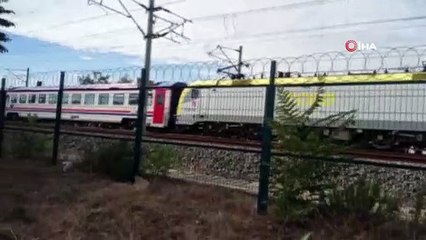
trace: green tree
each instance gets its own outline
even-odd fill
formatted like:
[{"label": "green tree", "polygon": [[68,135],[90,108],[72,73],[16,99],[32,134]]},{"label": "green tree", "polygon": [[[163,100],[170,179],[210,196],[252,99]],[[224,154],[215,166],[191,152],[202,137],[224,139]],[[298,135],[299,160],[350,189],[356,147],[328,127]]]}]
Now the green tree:
[{"label": "green tree", "polygon": [[110,76],[108,75],[104,76],[101,72],[93,72],[93,74],[92,75],[88,74],[84,76],[80,76],[78,79],[80,84],[82,85],[101,84],[108,84]]},{"label": "green tree", "polygon": [[[2,15],[6,15],[13,14],[15,13],[11,10],[5,9],[1,4],[0,6],[0,27],[5,28],[7,28],[15,26],[16,25],[12,22],[8,20],[3,18]],[[2,44],[11,40],[10,39],[6,33],[2,32],[0,32],[0,53],[1,53],[7,52],[7,48]],[[0,0],[0,4],[6,3],[9,1],[7,0]]]},{"label": "green tree", "polygon": [[291,92],[285,89],[281,89],[276,110],[277,115],[275,120],[272,124],[278,140],[278,149],[290,153],[288,157],[280,158],[275,158],[273,162],[272,183],[278,203],[278,213],[285,220],[295,220],[298,218],[317,213],[318,209],[318,205],[309,197],[314,195],[323,198],[325,191],[334,187],[332,182],[334,171],[333,166],[329,163],[321,161],[313,161],[305,158],[300,155],[325,156],[333,155],[334,149],[339,149],[331,140],[322,134],[321,127],[340,129],[344,128],[353,123],[355,111],[342,112],[321,118],[313,117],[314,113],[320,108],[324,100],[324,88],[319,86],[313,101],[312,105],[305,109],[299,108],[297,102],[293,97]]}]

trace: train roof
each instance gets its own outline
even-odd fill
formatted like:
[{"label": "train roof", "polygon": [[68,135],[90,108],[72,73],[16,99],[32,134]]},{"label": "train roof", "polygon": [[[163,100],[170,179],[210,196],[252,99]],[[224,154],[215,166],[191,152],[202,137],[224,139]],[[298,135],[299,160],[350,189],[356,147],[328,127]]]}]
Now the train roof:
[{"label": "train roof", "polygon": [[[66,90],[111,90],[124,89],[122,90],[131,89],[136,89],[138,86],[134,83],[114,83],[110,84],[93,84],[87,85],[71,86],[67,86],[63,88]],[[10,91],[49,91],[56,90],[60,87],[56,86],[41,86],[37,87],[14,87],[7,89]],[[159,82],[154,85],[149,87],[154,88],[173,88],[178,87],[176,88],[182,87],[180,88],[186,87],[187,84],[182,82]]]},{"label": "train roof", "polygon": [[[302,77],[278,77],[275,81],[276,85],[299,85],[322,84],[344,84],[369,83],[389,83],[393,82],[426,81],[426,72],[419,72],[415,73],[388,73],[366,74],[340,75]],[[269,79],[263,78],[259,78],[257,79],[215,80],[195,81],[188,86],[198,86],[202,87],[219,86],[261,86],[269,84]]]}]

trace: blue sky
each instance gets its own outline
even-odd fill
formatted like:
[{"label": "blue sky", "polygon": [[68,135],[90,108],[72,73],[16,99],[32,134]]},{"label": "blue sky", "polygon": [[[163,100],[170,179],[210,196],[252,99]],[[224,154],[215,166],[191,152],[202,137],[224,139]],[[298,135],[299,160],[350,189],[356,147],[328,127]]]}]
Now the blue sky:
[{"label": "blue sky", "polygon": [[46,42],[32,38],[15,35],[10,35],[12,41],[7,43],[6,46],[10,52],[0,55],[0,66],[12,69],[24,69],[28,67],[33,71],[38,72],[42,71],[65,70],[86,70],[112,68],[127,66],[136,65],[139,58],[116,53],[100,53],[77,50],[57,44]]}]

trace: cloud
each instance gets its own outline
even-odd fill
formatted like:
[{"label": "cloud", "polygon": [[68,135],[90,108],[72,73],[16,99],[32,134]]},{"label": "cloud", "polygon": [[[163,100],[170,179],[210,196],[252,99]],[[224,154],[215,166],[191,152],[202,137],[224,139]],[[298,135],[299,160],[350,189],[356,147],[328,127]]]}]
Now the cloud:
[{"label": "cloud", "polygon": [[[374,42],[379,49],[386,46],[415,45],[423,44],[426,39],[424,20],[410,21],[397,21],[379,24],[352,24],[359,22],[369,22],[381,19],[402,18],[422,15],[426,5],[426,1],[416,0],[407,1],[395,0],[305,0],[301,1],[263,0],[221,0],[211,1],[203,0],[185,0],[166,6],[183,16],[194,19],[193,23],[186,26],[185,33],[192,41],[176,44],[164,39],[155,40],[153,46],[153,58],[159,61],[198,61],[211,60],[206,53],[219,44],[235,48],[244,45],[244,58],[297,56],[297,55],[336,50],[343,51],[345,40],[354,39],[365,42]],[[25,0],[10,1],[7,5],[17,13],[14,17],[17,27],[12,29],[13,33],[35,38],[80,50],[103,53],[112,52],[143,58],[145,47],[144,40],[131,21],[117,14],[106,14],[105,11],[95,6],[88,6],[86,0],[45,0],[41,1]],[[146,11],[132,11],[142,27],[146,26]],[[129,0],[124,0],[132,10],[138,8]],[[166,25],[158,20],[158,29]],[[104,0],[109,4],[114,4],[115,0]],[[173,2],[169,0],[159,0],[160,3]],[[90,60],[84,56],[83,60]]]},{"label": "cloud", "polygon": [[90,61],[94,59],[93,57],[87,56],[80,56],[80,59],[87,61]]}]

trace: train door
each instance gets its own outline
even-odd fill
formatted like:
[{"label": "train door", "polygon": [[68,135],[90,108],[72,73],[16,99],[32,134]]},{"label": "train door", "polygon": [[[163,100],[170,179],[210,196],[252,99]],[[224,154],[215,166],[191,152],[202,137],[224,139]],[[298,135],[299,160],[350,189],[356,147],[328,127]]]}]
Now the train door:
[{"label": "train door", "polygon": [[203,120],[200,118],[203,118],[201,111],[201,89],[195,89],[195,88],[191,90],[191,109],[192,117],[194,122],[199,122]]},{"label": "train door", "polygon": [[6,96],[6,102],[5,107],[8,108],[10,107],[10,96],[8,93]]},{"label": "train door", "polygon": [[153,125],[156,126],[161,125],[162,127],[165,123],[165,109],[166,93],[166,89],[162,88],[157,88],[159,89],[155,89],[155,98],[153,104]]}]

